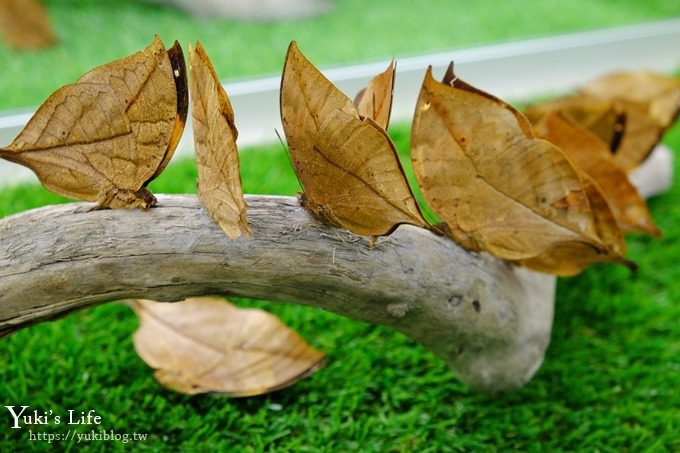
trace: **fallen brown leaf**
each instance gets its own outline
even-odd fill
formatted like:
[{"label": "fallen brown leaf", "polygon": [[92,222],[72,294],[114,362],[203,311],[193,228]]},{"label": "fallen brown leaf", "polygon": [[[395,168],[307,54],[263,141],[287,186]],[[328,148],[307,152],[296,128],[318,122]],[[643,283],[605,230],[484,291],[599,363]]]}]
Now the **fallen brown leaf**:
[{"label": "fallen brown leaf", "polygon": [[641,232],[660,237],[661,233],[651,217],[645,201],[628,179],[626,172],[617,163],[605,143],[592,133],[572,120],[558,113],[552,113],[545,116],[536,126],[535,130],[539,136],[551,142],[563,150],[576,166],[582,170],[596,181],[611,208],[615,218],[618,224],[624,232]]},{"label": "fallen brown leaf", "polygon": [[283,73],[280,104],[282,120],[289,147],[292,162],[304,191],[302,202],[307,209],[323,222],[332,226],[345,228],[356,234],[375,236],[390,234],[399,224],[408,223],[422,227],[426,226],[407,181],[393,145],[383,128],[369,118],[361,119],[352,102],[325,78],[301,53],[294,41],[289,48]]},{"label": "fallen brown leaf", "polygon": [[396,64],[393,60],[386,70],[373,78],[369,81],[368,85],[357,94],[354,100],[354,104],[360,116],[372,119],[385,130],[388,128],[392,104]]},{"label": "fallen brown leaf", "polygon": [[235,239],[242,235],[252,235],[246,216],[247,206],[243,196],[236,139],[238,134],[235,126],[233,109],[208,56],[200,42],[196,42],[196,49],[189,48],[191,75],[192,108],[194,141],[199,180],[198,185],[198,197],[209,214],[220,226],[230,239]]},{"label": "fallen brown leaf", "polygon": [[84,75],[74,84],[61,87],[46,100],[12,144],[0,151],[0,157],[25,166],[34,171],[44,186],[53,192],[72,198],[97,202],[99,208],[147,208],[156,204],[155,198],[146,188],[147,184],[160,174],[170,160],[184,128],[188,105],[188,94],[183,54],[178,42],[167,52],[157,36],[151,45],[141,52],[96,68]]},{"label": "fallen brown leaf", "polygon": [[[573,275],[591,263],[605,261],[625,261],[617,250],[620,244],[608,244],[599,235],[608,214],[595,218],[589,199],[589,188],[559,148],[544,140],[535,138],[529,121],[508,104],[457,79],[451,65],[442,83],[434,80],[429,68],[417,104],[412,131],[412,160],[419,185],[430,206],[445,222],[453,239],[470,250],[488,252],[500,258],[522,262],[531,267],[560,275]],[[607,224],[607,230],[617,227]],[[551,259],[556,253],[560,259]]]},{"label": "fallen brown leaf", "polygon": [[35,0],[3,0],[0,3],[0,28],[7,43],[12,47],[18,49],[37,49],[46,47],[56,42],[56,38],[49,21],[48,15],[39,1]]},{"label": "fallen brown leaf", "polygon": [[254,396],[274,391],[291,385],[322,367],[324,354],[308,345],[293,331],[272,315],[259,309],[240,309],[227,302],[216,298],[205,297],[188,299],[175,303],[161,303],[148,300],[133,300],[131,306],[140,319],[140,326],[133,336],[134,345],[141,358],[151,367],[155,369],[155,377],[164,386],[181,393],[192,394],[211,392],[226,393],[234,397]]}]

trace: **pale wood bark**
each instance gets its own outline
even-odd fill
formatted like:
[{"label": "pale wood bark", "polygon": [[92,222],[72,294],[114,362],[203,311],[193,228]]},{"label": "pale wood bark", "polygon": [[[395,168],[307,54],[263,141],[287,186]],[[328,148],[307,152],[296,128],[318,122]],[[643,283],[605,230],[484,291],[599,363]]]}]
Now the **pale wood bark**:
[{"label": "pale wood bark", "polygon": [[173,302],[191,296],[219,294],[298,303],[314,306],[363,321],[391,326],[418,341],[446,361],[461,379],[473,387],[490,393],[517,388],[527,382],[539,367],[549,340],[552,323],[555,277],[512,266],[487,255],[467,252],[451,241],[419,228],[404,225],[370,249],[368,239],[320,224],[303,209],[294,197],[248,196],[249,215],[254,237],[230,240],[207,215],[194,196],[158,196],[159,206],[150,210],[112,210],[90,211],[91,204],[77,203],[40,208],[0,219],[0,333],[5,335],[37,322],[57,317],[74,310],[112,300],[137,297]]}]

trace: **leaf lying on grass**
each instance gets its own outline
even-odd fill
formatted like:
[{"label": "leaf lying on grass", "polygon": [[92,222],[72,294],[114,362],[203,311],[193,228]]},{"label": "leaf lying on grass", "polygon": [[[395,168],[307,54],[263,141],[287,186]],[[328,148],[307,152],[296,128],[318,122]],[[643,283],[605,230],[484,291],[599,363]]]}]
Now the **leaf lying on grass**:
[{"label": "leaf lying on grass", "polygon": [[316,371],[324,365],[324,354],[305,343],[301,337],[271,314],[258,309],[241,309],[221,299],[206,297],[189,299],[175,303],[161,303],[149,300],[133,300],[130,305],[140,319],[140,326],[133,338],[135,348],[142,359],[155,370],[154,376],[165,387],[186,394],[196,394],[210,392],[222,392],[234,397],[254,396],[274,391],[291,385]]}]

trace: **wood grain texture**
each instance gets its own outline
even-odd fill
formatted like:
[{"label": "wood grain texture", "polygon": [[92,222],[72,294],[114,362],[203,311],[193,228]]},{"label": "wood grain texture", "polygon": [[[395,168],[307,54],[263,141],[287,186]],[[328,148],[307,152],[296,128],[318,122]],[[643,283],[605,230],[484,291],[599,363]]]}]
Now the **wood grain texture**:
[{"label": "wood grain texture", "polygon": [[158,208],[147,211],[112,210],[88,211],[90,204],[69,204],[35,209],[0,220],[0,332],[7,334],[38,321],[50,319],[84,307],[116,299],[135,298],[175,301],[191,296],[220,294],[307,304],[364,321],[392,326],[425,345],[449,363],[464,381],[477,388],[494,391],[520,387],[539,366],[548,343],[552,317],[553,277],[524,271],[487,256],[468,253],[449,240],[414,226],[401,226],[389,237],[380,239],[372,251],[368,239],[320,224],[291,197],[247,197],[253,237],[230,240],[205,212],[194,196],[160,196]]}]

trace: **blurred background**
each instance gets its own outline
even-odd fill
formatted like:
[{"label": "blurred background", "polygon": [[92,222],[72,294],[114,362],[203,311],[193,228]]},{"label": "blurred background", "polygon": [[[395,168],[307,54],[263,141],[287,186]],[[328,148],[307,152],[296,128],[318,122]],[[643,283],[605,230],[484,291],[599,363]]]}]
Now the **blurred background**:
[{"label": "blurred background", "polygon": [[[577,0],[566,2],[554,0],[538,0],[530,3],[520,0],[474,2],[453,0],[422,0],[416,3],[408,0],[216,0],[124,0],[110,1],[88,0],[42,0],[56,39],[53,45],[37,50],[16,50],[0,39],[0,110],[38,106],[56,87],[72,82],[90,68],[139,50],[150,42],[154,34],[158,34],[168,46],[175,38],[185,47],[199,38],[210,54],[220,78],[231,80],[279,74],[288,42],[295,39],[311,61],[322,67],[336,66],[472,47],[488,44],[640,23],[680,16],[680,3],[673,0],[638,1],[634,0]],[[194,13],[181,8],[181,4],[197,9]]]}]

